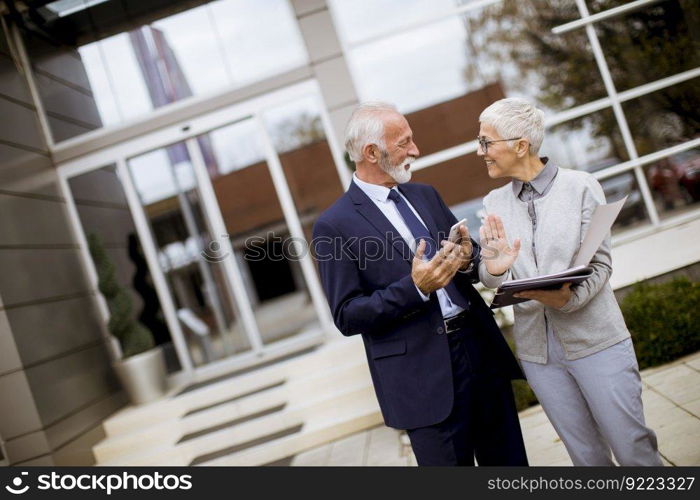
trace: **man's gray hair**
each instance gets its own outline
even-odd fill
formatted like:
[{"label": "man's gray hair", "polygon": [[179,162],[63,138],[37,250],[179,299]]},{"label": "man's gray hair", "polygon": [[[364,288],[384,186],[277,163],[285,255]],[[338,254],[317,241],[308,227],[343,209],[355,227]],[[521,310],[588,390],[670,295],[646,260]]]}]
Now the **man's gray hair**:
[{"label": "man's gray hair", "polygon": [[[544,137],[544,112],[533,105],[524,98],[504,98],[493,103],[483,110],[479,118],[479,122],[492,126],[503,139],[521,137],[528,140],[530,147],[530,154],[538,154]],[[512,147],[512,141],[508,145]]]},{"label": "man's gray hair", "polygon": [[387,149],[384,140],[384,123],[381,116],[388,112],[398,112],[396,107],[391,104],[383,102],[366,102],[360,104],[353,112],[347,125],[345,131],[345,148],[353,162],[361,161],[363,148],[368,144],[376,144],[383,150]]}]

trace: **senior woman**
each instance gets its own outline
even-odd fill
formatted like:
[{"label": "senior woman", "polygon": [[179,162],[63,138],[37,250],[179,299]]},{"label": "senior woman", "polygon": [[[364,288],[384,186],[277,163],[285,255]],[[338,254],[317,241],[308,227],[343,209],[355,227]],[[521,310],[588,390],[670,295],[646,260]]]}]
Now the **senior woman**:
[{"label": "senior woman", "polygon": [[[641,396],[641,382],[632,342],[609,282],[611,272],[610,239],[609,234],[592,259],[593,276],[578,285],[566,284],[559,289],[521,292],[519,296],[532,300],[515,305],[514,341],[524,373],[548,417],[565,445],[574,465],[613,465],[611,452],[620,465],[661,465],[655,433],[645,425]],[[481,113],[478,154],[485,160],[490,178],[510,177],[510,183],[489,193],[483,200],[487,216],[480,232],[485,260],[497,251],[511,256],[495,275],[489,273],[482,259],[479,270],[482,283],[496,289],[504,280],[532,277],[561,271],[569,267],[576,256],[596,206],[606,201],[599,183],[589,173],[559,168],[537,154],[544,137],[544,113],[522,98],[506,98],[490,105]],[[506,235],[517,236],[511,248]]]}]

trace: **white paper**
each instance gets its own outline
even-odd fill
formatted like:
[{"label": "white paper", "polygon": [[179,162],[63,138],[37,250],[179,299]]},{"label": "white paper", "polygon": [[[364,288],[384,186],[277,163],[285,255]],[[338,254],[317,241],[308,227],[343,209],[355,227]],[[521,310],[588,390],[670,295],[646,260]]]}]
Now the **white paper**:
[{"label": "white paper", "polygon": [[591,219],[586,235],[582,243],[577,256],[573,263],[572,267],[584,266],[588,265],[602,243],[622,208],[627,199],[627,195],[624,198],[616,202],[608,204],[600,205],[596,208]]}]

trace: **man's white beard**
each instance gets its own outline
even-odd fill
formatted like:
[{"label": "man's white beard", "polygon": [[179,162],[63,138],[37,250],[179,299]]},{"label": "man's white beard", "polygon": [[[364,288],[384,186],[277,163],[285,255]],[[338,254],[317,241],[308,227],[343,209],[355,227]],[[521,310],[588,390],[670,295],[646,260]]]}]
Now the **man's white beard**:
[{"label": "man's white beard", "polygon": [[389,175],[399,184],[403,184],[411,180],[412,174],[411,170],[404,168],[414,161],[415,157],[408,156],[400,165],[396,166],[391,165],[388,157],[388,153],[382,152],[379,164],[381,169]]}]

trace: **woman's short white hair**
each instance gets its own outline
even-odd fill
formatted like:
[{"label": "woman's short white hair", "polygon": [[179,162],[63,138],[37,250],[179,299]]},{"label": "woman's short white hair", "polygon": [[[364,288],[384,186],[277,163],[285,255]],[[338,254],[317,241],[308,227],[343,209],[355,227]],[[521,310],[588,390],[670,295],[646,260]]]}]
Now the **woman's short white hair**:
[{"label": "woman's short white hair", "polygon": [[530,154],[538,154],[544,137],[544,112],[533,105],[525,99],[519,98],[504,98],[493,103],[483,110],[479,118],[479,122],[492,126],[503,139],[521,137],[527,139],[530,146]]},{"label": "woman's short white hair", "polygon": [[381,117],[388,112],[398,112],[395,106],[391,104],[383,102],[367,102],[361,104],[354,110],[346,127],[345,132],[345,148],[353,162],[361,161],[363,148],[368,144],[376,144],[384,151],[386,147],[384,140],[384,123]]}]

